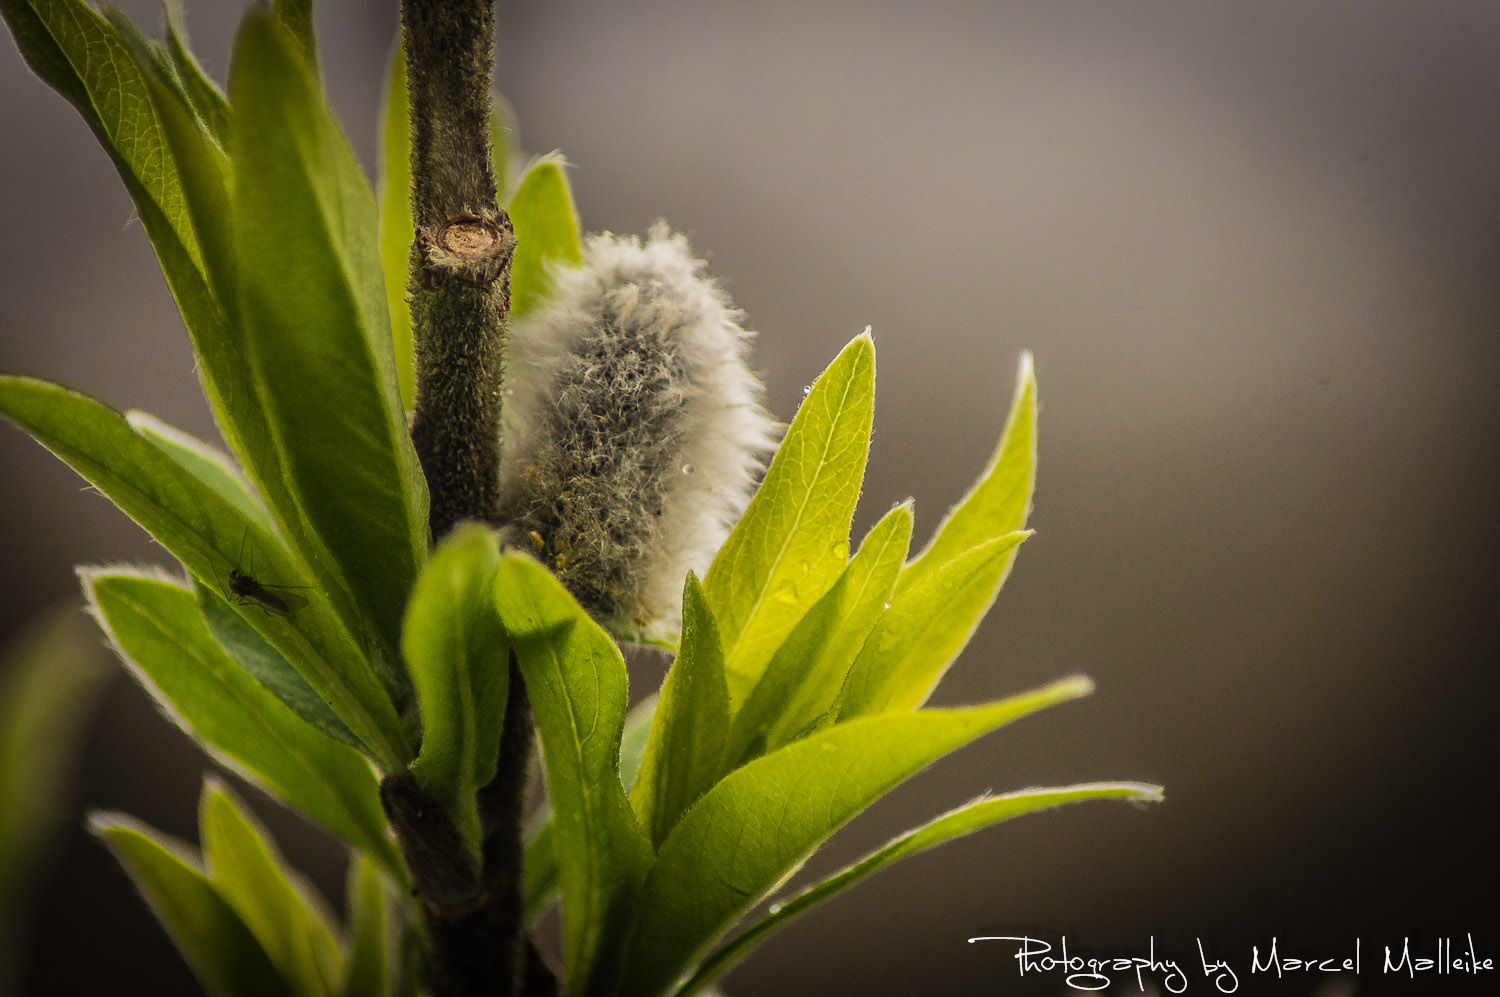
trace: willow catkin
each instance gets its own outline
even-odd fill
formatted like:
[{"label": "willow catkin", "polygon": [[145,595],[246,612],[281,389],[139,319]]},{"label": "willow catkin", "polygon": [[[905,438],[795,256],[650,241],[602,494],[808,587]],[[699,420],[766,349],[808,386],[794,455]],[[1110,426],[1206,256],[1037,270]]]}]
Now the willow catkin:
[{"label": "willow catkin", "polygon": [[658,222],[645,241],[605,233],[585,240],[582,266],[557,269],[547,304],[513,324],[509,334],[501,461],[501,509],[510,542],[531,550],[546,562],[592,615],[618,633],[677,623],[682,582],[689,568],[701,574],[746,504],[762,458],[773,445],[773,424],[760,403],[762,387],[745,362],[752,335],[741,327],[742,316],[692,255],[685,238]]}]

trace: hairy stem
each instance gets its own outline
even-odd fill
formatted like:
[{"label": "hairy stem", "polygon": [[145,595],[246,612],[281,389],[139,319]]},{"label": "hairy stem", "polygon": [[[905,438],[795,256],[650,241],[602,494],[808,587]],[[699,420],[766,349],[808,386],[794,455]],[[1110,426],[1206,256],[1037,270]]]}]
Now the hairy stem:
[{"label": "hairy stem", "polygon": [[[417,385],[412,437],[430,490],[430,530],[437,541],[462,520],[496,522],[505,323],[509,312],[510,268],[516,242],[509,217],[498,205],[489,141],[490,89],[494,22],[492,0],[402,0],[402,24],[410,87],[412,206],[415,233],[408,287],[412,312]],[[512,657],[510,689],[495,780],[480,793],[486,836],[479,856],[473,855],[447,814],[403,774],[386,778],[381,795],[423,907],[431,947],[428,984],[436,997],[543,992],[551,977],[526,948],[522,918],[522,805],[533,728],[523,681]]]},{"label": "hairy stem", "polygon": [[413,320],[417,386],[412,435],[432,495],[429,521],[435,538],[443,536],[460,520],[494,521],[498,483],[503,334],[509,310],[510,267],[516,241],[508,215],[496,204],[496,187],[489,144],[490,74],[494,20],[490,0],[403,0],[403,39],[409,74],[411,127],[412,205],[415,232],[409,288]]}]

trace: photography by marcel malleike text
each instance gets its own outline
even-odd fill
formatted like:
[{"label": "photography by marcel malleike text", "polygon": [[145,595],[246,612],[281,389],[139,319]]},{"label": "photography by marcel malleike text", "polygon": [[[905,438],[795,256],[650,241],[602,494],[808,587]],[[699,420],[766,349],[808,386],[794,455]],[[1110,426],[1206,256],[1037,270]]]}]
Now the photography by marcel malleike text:
[{"label": "photography by marcel malleike text", "polygon": [[976,936],[968,939],[971,944],[1002,946],[1021,978],[1052,976],[1074,991],[1153,992],[1158,988],[1168,993],[1234,993],[1250,980],[1356,979],[1373,975],[1411,980],[1415,993],[1432,993],[1432,985],[1444,979],[1478,979],[1495,973],[1495,955],[1486,952],[1469,932],[1461,937],[1440,936],[1428,939],[1371,940],[1355,937],[1340,951],[1311,952],[1297,949],[1275,936],[1241,954],[1218,952],[1200,938],[1191,945],[1197,956],[1180,957],[1160,953],[1154,935],[1140,952],[1099,952],[1071,949],[1066,934],[1053,941],[1025,934]]}]

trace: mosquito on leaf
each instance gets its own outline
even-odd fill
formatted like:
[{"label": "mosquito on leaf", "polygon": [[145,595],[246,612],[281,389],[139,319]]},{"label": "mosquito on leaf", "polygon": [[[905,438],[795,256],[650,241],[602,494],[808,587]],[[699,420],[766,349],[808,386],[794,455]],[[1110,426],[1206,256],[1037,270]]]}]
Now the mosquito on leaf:
[{"label": "mosquito on leaf", "polygon": [[[254,604],[264,611],[284,616],[307,605],[307,599],[293,593],[285,586],[270,586],[253,577],[253,551],[250,571],[241,570],[238,566],[231,568],[228,574],[228,588],[234,605]],[[235,560],[242,564],[245,538],[242,534],[240,553]]]}]

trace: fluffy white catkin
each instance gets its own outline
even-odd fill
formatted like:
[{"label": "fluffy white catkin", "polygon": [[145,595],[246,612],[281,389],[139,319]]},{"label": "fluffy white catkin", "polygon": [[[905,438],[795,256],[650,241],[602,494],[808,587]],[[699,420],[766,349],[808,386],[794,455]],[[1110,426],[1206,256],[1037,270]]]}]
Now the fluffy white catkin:
[{"label": "fluffy white catkin", "polygon": [[689,568],[702,574],[746,504],[763,457],[774,444],[773,423],[760,403],[762,386],[745,362],[752,335],[739,325],[743,318],[689,250],[687,239],[658,222],[645,241],[604,233],[585,240],[582,266],[556,269],[548,302],[510,328],[502,428],[501,509],[510,542],[536,552],[595,617],[618,634],[678,623],[682,583]]}]

